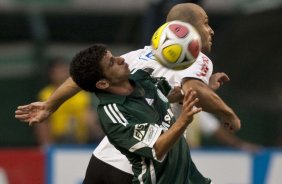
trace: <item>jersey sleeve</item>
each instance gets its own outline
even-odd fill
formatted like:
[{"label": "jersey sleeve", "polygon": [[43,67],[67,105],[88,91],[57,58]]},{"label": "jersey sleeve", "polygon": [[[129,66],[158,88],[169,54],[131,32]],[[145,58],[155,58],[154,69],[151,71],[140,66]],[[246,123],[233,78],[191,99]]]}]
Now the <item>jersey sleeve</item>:
[{"label": "jersey sleeve", "polygon": [[121,151],[124,150],[134,153],[143,157],[153,159],[157,159],[155,155],[155,151],[153,147],[156,141],[161,134],[162,130],[156,123],[148,122],[141,122],[132,115],[128,113],[125,109],[121,107],[117,104],[107,104],[109,105],[99,106],[98,109],[98,113],[100,117],[100,122],[102,127],[109,139],[109,140],[115,147]]},{"label": "jersey sleeve", "polygon": [[209,83],[209,79],[212,74],[213,70],[213,65],[211,60],[206,56],[202,53],[200,53],[200,54],[196,61],[189,67],[183,70],[179,70],[175,76],[175,81],[182,81],[182,79],[187,78],[192,78],[197,79],[202,81],[206,84],[208,85]]}]

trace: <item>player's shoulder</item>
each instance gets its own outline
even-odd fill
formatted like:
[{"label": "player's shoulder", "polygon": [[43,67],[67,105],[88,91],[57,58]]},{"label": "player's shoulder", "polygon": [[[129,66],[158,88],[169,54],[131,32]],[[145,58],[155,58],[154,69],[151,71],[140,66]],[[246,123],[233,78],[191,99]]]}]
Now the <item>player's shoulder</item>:
[{"label": "player's shoulder", "polygon": [[206,55],[203,53],[201,51],[195,62],[189,67],[183,70],[186,71],[184,72],[190,71],[194,73],[194,72],[198,72],[204,68],[211,68],[211,69],[213,68],[213,64],[210,58]]},{"label": "player's shoulder", "polygon": [[196,60],[195,63],[199,63],[208,62],[212,63],[211,59],[206,55],[204,53],[200,52],[199,55]]}]

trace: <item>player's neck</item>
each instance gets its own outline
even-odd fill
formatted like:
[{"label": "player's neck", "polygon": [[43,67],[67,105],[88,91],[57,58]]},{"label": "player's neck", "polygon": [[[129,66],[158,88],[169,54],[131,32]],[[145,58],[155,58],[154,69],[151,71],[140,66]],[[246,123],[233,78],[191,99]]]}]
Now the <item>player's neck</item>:
[{"label": "player's neck", "polygon": [[108,92],[119,95],[126,96],[131,94],[134,90],[134,86],[128,81],[125,81],[121,83],[116,85],[111,85],[107,90]]}]

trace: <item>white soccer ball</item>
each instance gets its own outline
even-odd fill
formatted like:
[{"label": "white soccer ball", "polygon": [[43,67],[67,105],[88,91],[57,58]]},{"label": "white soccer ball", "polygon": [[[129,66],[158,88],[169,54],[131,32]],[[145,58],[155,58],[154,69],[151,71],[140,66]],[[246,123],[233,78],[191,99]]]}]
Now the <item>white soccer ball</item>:
[{"label": "white soccer ball", "polygon": [[191,24],[179,21],[172,21],[166,23],[159,27],[153,35],[151,41],[151,45],[153,53],[157,61],[166,67],[172,69],[177,70],[181,70],[186,68],[190,66],[194,63],[198,56],[201,50],[201,39],[199,34],[196,30]]}]

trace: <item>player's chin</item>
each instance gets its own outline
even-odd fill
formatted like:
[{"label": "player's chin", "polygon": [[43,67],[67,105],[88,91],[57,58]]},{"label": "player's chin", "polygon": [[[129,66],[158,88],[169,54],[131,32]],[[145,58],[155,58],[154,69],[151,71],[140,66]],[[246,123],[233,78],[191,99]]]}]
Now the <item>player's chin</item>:
[{"label": "player's chin", "polygon": [[208,54],[209,52],[210,54],[212,47],[212,43],[210,42],[207,46],[207,50],[206,48]]},{"label": "player's chin", "polygon": [[126,70],[129,70],[129,65],[126,63],[125,62],[124,67]]},{"label": "player's chin", "polygon": [[124,73],[130,74],[130,70],[127,66],[124,71],[126,72]]}]

